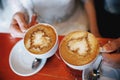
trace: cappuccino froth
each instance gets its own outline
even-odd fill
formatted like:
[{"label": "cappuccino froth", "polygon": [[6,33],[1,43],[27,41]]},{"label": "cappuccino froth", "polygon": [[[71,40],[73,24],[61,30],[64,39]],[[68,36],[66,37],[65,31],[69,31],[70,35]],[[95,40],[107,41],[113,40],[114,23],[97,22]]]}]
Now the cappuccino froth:
[{"label": "cappuccino froth", "polygon": [[33,26],[30,30],[29,29],[25,36],[24,41],[25,46],[27,49],[29,51],[34,54],[43,54],[51,49],[54,45],[56,41],[56,34],[53,28],[51,27],[49,26],[51,25],[44,25],[41,24]]},{"label": "cappuccino froth", "polygon": [[[87,32],[86,34],[83,35],[85,36],[81,36],[77,37],[76,36],[78,35],[74,35],[74,37],[69,40],[68,43],[69,50],[73,52],[74,53],[76,53],[82,56],[83,54],[83,56],[86,55],[87,55],[87,54],[90,49],[87,39],[87,34],[88,36]],[[77,38],[73,38],[75,37],[76,37]]]}]

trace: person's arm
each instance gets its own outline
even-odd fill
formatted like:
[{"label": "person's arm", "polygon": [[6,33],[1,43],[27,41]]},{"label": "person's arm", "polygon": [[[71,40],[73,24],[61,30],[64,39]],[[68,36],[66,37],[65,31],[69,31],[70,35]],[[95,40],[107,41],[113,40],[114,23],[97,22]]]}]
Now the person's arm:
[{"label": "person's arm", "polygon": [[98,29],[97,24],[96,13],[94,5],[94,1],[92,0],[85,0],[84,2],[84,6],[87,14],[88,16],[90,28],[90,32],[92,33],[97,37],[101,37],[101,36]]},{"label": "person's arm", "polygon": [[23,37],[24,34],[22,34],[26,31],[27,27],[27,24],[29,20],[28,14],[26,9],[22,4],[20,1],[21,0],[8,0],[8,2],[7,3],[10,8],[11,12],[11,20],[9,30],[10,34],[14,37]]}]

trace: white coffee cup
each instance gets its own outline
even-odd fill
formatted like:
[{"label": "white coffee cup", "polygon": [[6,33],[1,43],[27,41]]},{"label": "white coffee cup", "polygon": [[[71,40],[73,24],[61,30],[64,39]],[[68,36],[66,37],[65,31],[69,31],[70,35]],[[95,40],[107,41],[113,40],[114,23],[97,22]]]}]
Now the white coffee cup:
[{"label": "white coffee cup", "polygon": [[62,58],[62,59],[66,65],[73,69],[78,70],[83,70],[88,68],[92,66],[96,60],[98,58],[96,58],[91,62],[87,64],[80,66],[73,65],[67,62]]},{"label": "white coffee cup", "polygon": [[69,33],[63,38],[63,39],[60,44],[59,49],[60,56],[64,63],[68,66],[74,69],[79,70],[83,70],[89,67],[94,63],[97,58],[97,57],[99,54],[99,45],[97,40],[94,35],[88,32],[84,31],[74,31]]},{"label": "white coffee cup", "polygon": [[[24,43],[24,47],[26,51],[27,50],[28,53],[36,57],[37,58],[48,58],[54,55],[58,47],[58,35],[56,30],[52,25],[45,23],[39,23],[33,26],[29,29],[27,30],[23,39]],[[50,47],[49,45],[50,43]],[[27,48],[26,46],[27,44]],[[37,53],[34,53],[35,52]]]}]

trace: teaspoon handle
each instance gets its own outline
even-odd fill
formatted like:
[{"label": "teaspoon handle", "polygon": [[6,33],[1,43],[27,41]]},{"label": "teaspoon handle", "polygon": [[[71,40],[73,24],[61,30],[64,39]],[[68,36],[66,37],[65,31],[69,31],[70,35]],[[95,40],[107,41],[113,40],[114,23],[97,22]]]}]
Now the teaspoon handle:
[{"label": "teaspoon handle", "polygon": [[41,63],[41,59],[37,58],[36,57],[32,64],[32,69],[37,69],[37,68],[40,64]]}]

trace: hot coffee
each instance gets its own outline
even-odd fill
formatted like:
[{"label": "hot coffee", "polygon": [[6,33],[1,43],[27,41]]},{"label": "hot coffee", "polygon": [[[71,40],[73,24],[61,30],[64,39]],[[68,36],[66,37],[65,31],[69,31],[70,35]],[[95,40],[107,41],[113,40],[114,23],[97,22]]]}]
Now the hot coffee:
[{"label": "hot coffee", "polygon": [[44,24],[38,24],[34,26],[27,31],[24,38],[24,44],[26,49],[30,52],[34,54],[43,54],[47,52],[53,48],[57,41],[57,35],[55,31],[51,26],[52,25]]},{"label": "hot coffee", "polygon": [[82,66],[90,63],[98,56],[99,52],[99,45],[97,40],[95,36],[92,34],[88,32],[82,31],[76,31],[72,32],[65,36],[61,42],[59,47],[59,51],[61,58],[62,56],[63,61],[64,61],[69,65],[78,66]]}]

